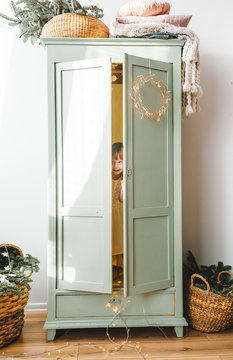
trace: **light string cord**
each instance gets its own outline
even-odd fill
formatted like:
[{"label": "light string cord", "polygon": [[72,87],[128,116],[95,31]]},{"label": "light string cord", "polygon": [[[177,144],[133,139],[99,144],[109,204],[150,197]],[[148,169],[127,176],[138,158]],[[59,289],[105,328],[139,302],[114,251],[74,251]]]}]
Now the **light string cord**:
[{"label": "light string cord", "polygon": [[148,320],[148,316],[146,314],[145,308],[143,303],[140,305],[142,305],[142,309],[146,322],[149,327],[153,327],[153,328],[155,327],[159,329],[159,330],[163,335],[167,340],[168,338],[168,337],[164,331],[156,322],[152,323],[151,324]]},{"label": "light string cord", "polygon": [[[94,349],[101,350],[104,352],[116,352],[116,350],[110,350],[110,351],[104,347],[100,345],[96,345],[89,343],[83,343],[85,344],[80,343],[74,344],[69,344],[65,345],[64,345],[57,348],[38,353],[30,354],[23,354],[7,355],[3,355],[5,354],[3,351],[1,356],[0,354],[0,359],[3,360],[8,360],[6,359],[12,360],[17,358],[19,360],[27,358],[37,357],[45,355],[51,356],[53,352],[59,352],[57,353],[61,354],[62,350],[66,349],[67,348],[73,348],[71,347],[77,348],[76,357],[77,360],[79,359],[79,354],[80,356],[79,349],[81,347],[86,347]],[[57,360],[64,360],[67,358],[63,358],[59,357],[62,355],[57,355],[58,356],[54,358]]]},{"label": "light string cord", "polygon": [[[167,112],[171,98],[171,92],[167,88],[163,81],[154,74],[151,74],[151,67],[149,61],[149,73],[142,75],[138,75],[136,80],[132,83],[132,93],[130,93],[131,98],[133,102],[133,107],[137,109],[138,112],[141,117],[141,119],[146,118],[144,119],[154,120],[159,123],[161,121],[161,117]],[[140,91],[146,84],[151,84],[149,85],[157,87],[160,93],[160,106],[154,113],[144,105],[143,102]]]},{"label": "light string cord", "polygon": [[[50,356],[55,353],[58,352],[59,355],[53,355],[53,359],[58,360],[66,360],[66,357],[61,357],[62,350],[69,348],[76,348],[76,360],[79,360],[80,350],[81,347],[86,347],[102,351],[109,354],[121,351],[124,347],[134,349],[139,357],[144,360],[148,360],[148,354],[143,354],[141,345],[136,343],[132,345],[129,340],[130,329],[128,327],[125,319],[120,314],[125,310],[126,306],[118,299],[114,297],[110,297],[112,298],[107,302],[106,307],[110,307],[114,314],[112,319],[107,326],[106,331],[107,338],[114,347],[113,349],[109,349],[101,345],[97,345],[89,343],[83,343],[69,344],[67,341],[66,345],[63,345],[55,349],[48,350],[43,352],[31,354],[25,354],[5,355],[4,350],[0,356],[0,360],[15,360],[13,359],[23,360],[26,358],[30,358],[46,355]],[[116,341],[114,337],[111,337],[109,330],[111,326],[114,328],[116,327],[115,320],[120,319],[123,323],[125,327],[126,332],[126,336],[125,340],[120,343]],[[127,303],[131,303],[131,300],[127,299]],[[123,305],[119,309],[119,304]]]},{"label": "light string cord", "polygon": [[[46,355],[50,356],[52,353],[57,352],[60,354],[63,349],[73,347],[77,348],[76,355],[76,360],[78,360],[80,352],[80,347],[87,347],[97,349],[108,353],[112,353],[120,351],[124,347],[130,348],[135,350],[140,358],[144,360],[148,359],[148,354],[143,355],[141,346],[137,344],[130,344],[129,337],[130,330],[127,325],[126,320],[120,315],[125,309],[126,307],[122,301],[113,296],[111,296],[105,306],[110,307],[114,314],[112,319],[107,326],[106,331],[106,335],[110,343],[114,345],[114,349],[106,349],[104,346],[91,344],[90,342],[87,344],[77,343],[79,344],[70,344],[68,343],[56,349],[52,349],[49,351],[45,351],[40,353],[30,354],[18,354],[5,356],[4,351],[2,354],[3,356],[0,355],[0,359],[5,360],[9,359],[13,360],[14,358],[19,360],[24,358],[36,357]],[[114,337],[111,337],[109,332],[110,326],[116,327],[115,320],[120,319],[123,323],[125,327],[126,332],[126,336],[125,340],[120,343],[116,341]],[[11,272],[11,266],[9,252],[6,246],[4,246],[8,258],[9,266],[9,272]],[[149,326],[153,325],[149,323],[145,311],[144,304],[142,304],[142,308],[145,319]],[[59,360],[64,360],[66,359],[59,356],[54,359]],[[126,298],[127,304],[128,304],[132,301],[128,298]],[[167,337],[165,333],[159,328],[165,337]]]},{"label": "light string cord", "polygon": [[[145,354],[142,353],[142,349],[140,345],[132,344],[129,343],[129,336],[130,330],[127,326],[126,320],[121,316],[122,311],[124,311],[126,307],[122,307],[124,308],[118,310],[118,308],[114,307],[113,306],[112,308],[110,300],[106,305],[108,307],[111,307],[115,314],[113,318],[106,328],[106,334],[108,339],[113,345],[118,346],[114,348],[115,351],[119,351],[123,348],[125,347],[130,348],[135,350],[141,359],[145,360],[148,359],[148,354],[143,355]],[[119,319],[124,323],[126,332],[126,336],[125,340],[120,343],[116,341],[114,337],[111,337],[109,333],[109,329],[111,325],[114,327],[117,325],[113,322],[117,319]],[[127,302],[131,302],[129,299]]]}]

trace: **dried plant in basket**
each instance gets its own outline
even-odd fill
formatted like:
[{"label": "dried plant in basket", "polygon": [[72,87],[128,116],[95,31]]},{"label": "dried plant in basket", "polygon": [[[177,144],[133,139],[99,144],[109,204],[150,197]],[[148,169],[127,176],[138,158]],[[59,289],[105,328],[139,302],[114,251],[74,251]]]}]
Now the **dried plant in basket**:
[{"label": "dried plant in basket", "polygon": [[[0,244],[0,297],[6,295],[11,292],[19,296],[22,294],[21,287],[24,286],[30,291],[30,282],[33,282],[30,278],[32,272],[39,272],[39,260],[28,253],[24,258],[22,251],[18,247],[14,245],[4,244]],[[28,275],[27,273],[31,273]]]},{"label": "dried plant in basket", "polygon": [[191,251],[188,251],[186,262],[184,265],[184,309],[185,315],[190,326],[197,330],[205,332],[216,332],[225,330],[233,325],[233,276],[231,272],[228,271],[233,268],[229,265],[225,265],[221,260],[217,264],[207,265],[199,265]]},{"label": "dried plant in basket", "polygon": [[29,282],[31,282],[30,275],[31,277],[33,271],[37,272],[39,269],[39,260],[28,254],[24,257],[24,256],[20,248],[11,244],[0,244],[0,348],[7,345],[16,339],[21,333],[24,323],[24,307],[26,306],[29,296],[29,291],[30,287]]},{"label": "dried plant in basket", "polygon": [[[188,298],[186,304],[186,314],[187,320],[190,326],[195,329],[200,331],[209,333],[223,331],[227,329],[232,326],[233,322],[233,296],[220,295],[215,292],[211,291],[210,285],[206,279],[202,276],[198,274],[193,274],[191,277],[191,282],[188,293]],[[224,274],[229,276],[233,279],[233,275],[227,271],[221,271],[218,275],[217,279],[217,283],[220,287],[221,283],[221,275]],[[208,289],[203,289],[194,285],[194,278],[201,280],[205,285]]]},{"label": "dried plant in basket", "polygon": [[[25,43],[29,38],[31,41],[33,45],[36,40],[40,38],[42,30],[45,24],[52,19],[58,15],[71,13],[82,16],[89,16],[97,19],[102,18],[104,14],[102,9],[95,5],[83,6],[76,0],[18,0],[17,2],[11,1],[11,6],[13,13],[14,17],[11,17],[4,14],[0,13],[0,16],[9,21],[9,26],[19,26],[20,30],[20,35]],[[107,27],[100,21],[100,23]]]},{"label": "dried plant in basket", "polygon": [[[229,265],[225,265],[221,260],[217,264],[205,265],[199,265],[196,260],[195,257],[191,251],[188,251],[186,261],[184,264],[184,282],[185,288],[189,287],[190,283],[190,279],[192,274],[198,274],[205,278],[208,282],[210,286],[210,291],[220,295],[227,296],[233,296],[233,281],[232,277],[228,273],[233,268]],[[201,279],[195,276],[194,281],[195,287],[202,289],[207,288]],[[223,272],[222,282],[220,284],[218,281],[218,274]]]}]

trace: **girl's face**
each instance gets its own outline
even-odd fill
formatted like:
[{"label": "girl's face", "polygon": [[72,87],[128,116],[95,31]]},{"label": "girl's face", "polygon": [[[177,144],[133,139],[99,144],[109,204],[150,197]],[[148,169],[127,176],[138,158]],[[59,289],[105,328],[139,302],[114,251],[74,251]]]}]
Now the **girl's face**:
[{"label": "girl's face", "polygon": [[123,151],[121,151],[119,152],[114,154],[112,158],[112,175],[114,180],[118,179],[123,173]]}]

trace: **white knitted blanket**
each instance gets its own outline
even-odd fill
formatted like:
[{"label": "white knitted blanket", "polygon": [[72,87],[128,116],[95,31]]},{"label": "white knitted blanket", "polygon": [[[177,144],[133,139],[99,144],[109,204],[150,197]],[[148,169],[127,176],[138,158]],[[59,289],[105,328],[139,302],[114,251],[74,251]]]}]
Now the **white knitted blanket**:
[{"label": "white knitted blanket", "polygon": [[182,59],[182,86],[183,92],[182,101],[183,113],[185,116],[189,116],[199,111],[200,112],[199,99],[202,94],[202,90],[200,84],[200,65],[199,42],[198,37],[190,30],[184,27],[177,27],[173,25],[165,23],[146,23],[124,24],[115,21],[110,26],[110,36],[113,37],[121,36],[128,37],[138,37],[155,32],[166,32],[176,34],[181,38],[186,39],[183,50]]}]

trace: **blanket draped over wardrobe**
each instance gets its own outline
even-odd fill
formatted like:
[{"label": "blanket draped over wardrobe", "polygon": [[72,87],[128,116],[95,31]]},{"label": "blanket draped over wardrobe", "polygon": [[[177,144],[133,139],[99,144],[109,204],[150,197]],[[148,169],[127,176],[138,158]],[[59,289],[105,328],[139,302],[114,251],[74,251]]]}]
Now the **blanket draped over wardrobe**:
[{"label": "blanket draped over wardrobe", "polygon": [[169,33],[178,35],[178,39],[186,39],[183,49],[182,60],[182,86],[183,94],[182,99],[183,115],[188,116],[200,111],[199,99],[202,94],[202,90],[200,84],[200,64],[199,43],[199,39],[194,32],[187,28],[183,27],[179,27],[165,23],[146,23],[148,22],[126,24],[115,21],[110,25],[110,37],[139,37],[156,32]]}]

